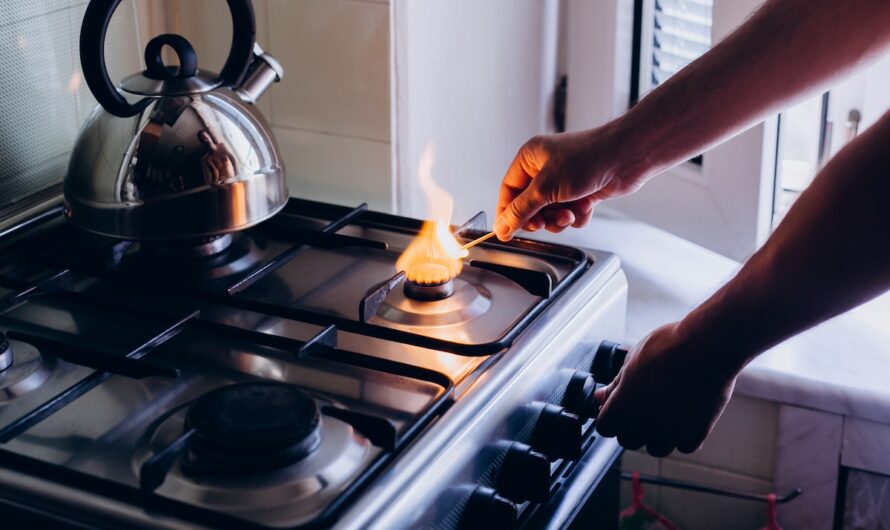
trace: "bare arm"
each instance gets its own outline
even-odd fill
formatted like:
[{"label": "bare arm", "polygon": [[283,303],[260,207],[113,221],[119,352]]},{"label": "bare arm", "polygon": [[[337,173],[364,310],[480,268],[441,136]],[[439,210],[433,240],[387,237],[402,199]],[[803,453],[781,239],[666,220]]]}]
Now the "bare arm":
[{"label": "bare arm", "polygon": [[665,455],[676,447],[687,453],[697,448],[713,426],[728,399],[737,374],[747,362],[772,345],[890,289],[890,112],[837,155],[801,196],[772,236],[729,283],[678,323],[660,328],[635,347],[618,379],[598,394],[605,402],[598,419],[598,428],[603,435],[617,435],[622,444],[634,449],[645,445],[654,455]]},{"label": "bare arm", "polygon": [[521,227],[559,231],[569,225],[581,226],[587,222],[595,202],[634,191],[654,175],[697,154],[785,106],[806,92],[815,90],[883,51],[890,43],[890,3],[885,0],[768,0],[749,20],[711,50],[656,89],[624,116],[598,129],[534,138],[524,145],[504,177],[498,205],[496,231],[505,240]]}]

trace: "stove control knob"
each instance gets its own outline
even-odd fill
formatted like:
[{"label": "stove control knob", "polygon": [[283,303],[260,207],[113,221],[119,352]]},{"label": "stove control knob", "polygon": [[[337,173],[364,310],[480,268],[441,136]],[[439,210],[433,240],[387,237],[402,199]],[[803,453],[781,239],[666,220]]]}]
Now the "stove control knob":
[{"label": "stove control knob", "polygon": [[480,528],[491,529],[509,529],[515,527],[518,516],[518,509],[515,503],[500,495],[493,489],[479,485],[473,490],[461,515],[459,528],[467,530]]},{"label": "stove control knob", "polygon": [[591,371],[595,377],[598,383],[609,384],[617,375],[623,365],[628,352],[618,344],[610,341],[603,341],[595,352],[591,367]]},{"label": "stove control knob", "polygon": [[593,375],[585,371],[577,370],[571,377],[562,400],[561,404],[566,410],[583,418],[595,418],[598,412],[598,404],[594,396],[594,392],[598,386]]},{"label": "stove control knob", "polygon": [[540,502],[547,500],[550,490],[550,462],[545,455],[534,450],[528,445],[518,442],[514,442],[509,447],[506,452],[497,481],[497,490],[506,497],[515,501],[521,502],[525,501]]},{"label": "stove control knob", "polygon": [[537,450],[547,455],[551,460],[560,459],[578,460],[582,452],[582,432],[583,422],[578,416],[569,412],[563,407],[551,404],[546,404],[538,417],[532,436],[531,445]]}]

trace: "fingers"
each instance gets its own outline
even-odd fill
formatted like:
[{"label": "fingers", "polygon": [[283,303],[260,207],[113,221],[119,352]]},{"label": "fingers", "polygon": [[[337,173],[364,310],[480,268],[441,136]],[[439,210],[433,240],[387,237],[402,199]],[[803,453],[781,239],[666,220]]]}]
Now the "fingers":
[{"label": "fingers", "polygon": [[541,213],[539,213],[534,215],[530,221],[525,225],[524,229],[528,231],[533,232],[542,229],[546,224]]},{"label": "fingers", "polygon": [[660,458],[668,456],[675,448],[672,442],[665,440],[657,440],[646,443],[647,452],[652,456]]},{"label": "fingers", "polygon": [[588,224],[593,214],[595,201],[588,197],[567,203],[552,204],[541,209],[522,229],[532,232],[546,228],[549,232],[558,233],[569,227],[582,228]]},{"label": "fingers", "polygon": [[[510,240],[513,234],[522,227],[527,225],[538,212],[548,204],[544,196],[539,190],[539,179],[544,178],[539,175],[507,205],[498,216],[494,229],[499,239],[506,241]],[[503,195],[509,195],[510,191],[503,192],[504,188],[502,188]]]},{"label": "fingers", "polygon": [[591,196],[587,196],[570,203],[568,204],[574,215],[575,219],[571,226],[575,228],[582,228],[588,224],[593,214],[595,205],[597,201]]},{"label": "fingers", "polygon": [[545,228],[552,233],[560,233],[566,228],[572,225],[575,221],[575,216],[571,209],[556,207],[556,204],[542,210],[541,215],[545,222]]},{"label": "fingers", "polygon": [[496,210],[497,216],[499,219],[510,203],[514,201],[519,194],[529,186],[537,171],[529,167],[526,161],[527,157],[525,151],[529,149],[526,143],[519,151],[511,163],[503,179],[499,192],[498,204]]}]

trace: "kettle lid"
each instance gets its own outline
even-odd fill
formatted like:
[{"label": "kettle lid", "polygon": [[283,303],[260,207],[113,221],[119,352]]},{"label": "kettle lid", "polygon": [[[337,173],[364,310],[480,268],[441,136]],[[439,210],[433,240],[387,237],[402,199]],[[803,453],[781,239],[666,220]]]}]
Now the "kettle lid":
[{"label": "kettle lid", "polygon": [[[146,96],[182,96],[208,92],[223,85],[223,80],[214,73],[197,69],[197,57],[193,47],[184,37],[174,34],[163,34],[152,39],[145,48],[146,71],[126,77],[120,84],[120,88],[128,93]],[[167,46],[171,47],[179,59],[179,66],[168,66],[163,63],[162,51]]]}]

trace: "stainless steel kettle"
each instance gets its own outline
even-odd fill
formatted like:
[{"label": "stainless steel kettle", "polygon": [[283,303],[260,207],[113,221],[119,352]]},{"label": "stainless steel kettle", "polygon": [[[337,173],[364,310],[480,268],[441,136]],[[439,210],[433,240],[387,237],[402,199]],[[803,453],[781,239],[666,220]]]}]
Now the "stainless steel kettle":
[{"label": "stainless steel kettle", "polygon": [[[146,71],[124,78],[119,89],[142,98],[131,104],[110,82],[104,59],[105,36],[110,19],[121,0],[91,0],[86,10],[80,35],[80,55],[85,81],[100,104],[87,121],[74,148],[64,183],[65,213],[71,222],[89,231],[116,238],[135,240],[168,240],[197,239],[241,230],[267,219],[284,207],[288,197],[284,168],[269,127],[253,103],[284,74],[280,64],[255,44],[255,19],[251,0],[227,0],[233,23],[233,39],[228,58],[219,75],[198,69],[195,51],[185,38],[171,34],[160,35],[149,42],[145,50]],[[174,50],[180,61],[178,67],[164,65],[161,51],[168,46]]]}]

